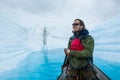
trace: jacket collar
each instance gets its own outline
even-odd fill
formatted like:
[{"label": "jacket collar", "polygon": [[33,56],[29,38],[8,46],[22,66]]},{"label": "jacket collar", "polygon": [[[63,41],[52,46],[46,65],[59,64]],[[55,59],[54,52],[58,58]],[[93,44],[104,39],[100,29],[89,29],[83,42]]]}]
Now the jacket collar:
[{"label": "jacket collar", "polygon": [[90,32],[86,29],[82,29],[81,31],[77,32],[73,32],[73,36],[78,38],[79,37],[84,35],[88,35],[89,33]]}]

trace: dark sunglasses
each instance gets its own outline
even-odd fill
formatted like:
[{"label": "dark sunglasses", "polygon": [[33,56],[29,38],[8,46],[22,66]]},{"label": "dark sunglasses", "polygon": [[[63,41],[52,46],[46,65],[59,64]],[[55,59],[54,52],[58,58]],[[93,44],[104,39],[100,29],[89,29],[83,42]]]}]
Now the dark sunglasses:
[{"label": "dark sunglasses", "polygon": [[80,24],[78,23],[73,23],[72,26],[76,26]]}]

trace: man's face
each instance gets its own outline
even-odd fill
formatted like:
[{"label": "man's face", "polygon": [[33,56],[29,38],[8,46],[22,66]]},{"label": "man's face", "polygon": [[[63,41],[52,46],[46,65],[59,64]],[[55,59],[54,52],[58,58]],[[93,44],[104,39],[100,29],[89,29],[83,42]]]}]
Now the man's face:
[{"label": "man's face", "polygon": [[78,20],[75,20],[73,24],[72,23],[73,29],[74,32],[82,30],[83,26],[80,26],[80,24]]}]

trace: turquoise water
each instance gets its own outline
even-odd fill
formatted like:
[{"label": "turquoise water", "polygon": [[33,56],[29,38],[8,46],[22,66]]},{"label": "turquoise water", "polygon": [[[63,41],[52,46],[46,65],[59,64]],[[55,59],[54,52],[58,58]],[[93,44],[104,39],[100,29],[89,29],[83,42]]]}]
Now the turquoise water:
[{"label": "turquoise water", "polygon": [[94,60],[94,62],[106,75],[107,73],[107,77],[108,76],[113,80],[120,80],[120,75],[119,77],[120,71],[120,63],[115,63],[108,61],[107,61],[100,59],[99,60],[98,58]]},{"label": "turquoise water", "polygon": [[[63,49],[52,49],[54,50],[49,50],[47,53],[42,51],[36,52],[34,52],[28,55],[27,58],[26,58],[19,63],[15,69],[1,73],[0,76],[0,80],[56,80],[61,71],[61,68],[60,68],[63,62],[64,56]],[[120,78],[119,74],[120,72],[119,67],[120,69],[120,64],[118,63],[114,63],[100,59],[95,58],[94,61],[95,64],[104,72],[113,80],[119,80]]]}]

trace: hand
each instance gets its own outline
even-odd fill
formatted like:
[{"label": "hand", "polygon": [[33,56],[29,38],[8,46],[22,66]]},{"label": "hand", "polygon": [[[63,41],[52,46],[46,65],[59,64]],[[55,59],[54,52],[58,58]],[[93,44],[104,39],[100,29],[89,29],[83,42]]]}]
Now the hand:
[{"label": "hand", "polygon": [[65,66],[61,66],[62,71],[66,66],[64,65]]},{"label": "hand", "polygon": [[66,55],[69,55],[70,54],[70,50],[65,48],[64,51]]},{"label": "hand", "polygon": [[64,65],[60,67],[62,68],[61,69],[62,72],[62,74],[66,66]]}]

